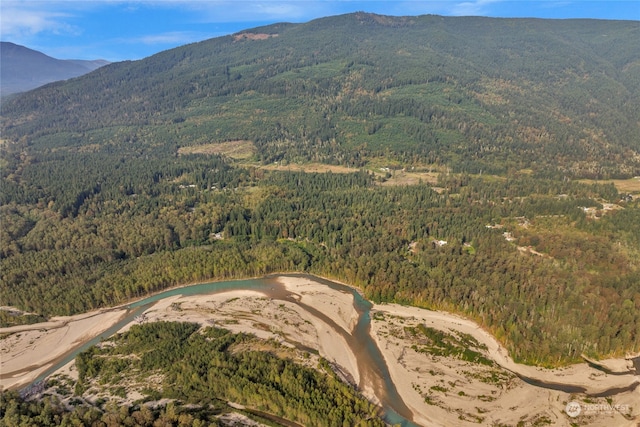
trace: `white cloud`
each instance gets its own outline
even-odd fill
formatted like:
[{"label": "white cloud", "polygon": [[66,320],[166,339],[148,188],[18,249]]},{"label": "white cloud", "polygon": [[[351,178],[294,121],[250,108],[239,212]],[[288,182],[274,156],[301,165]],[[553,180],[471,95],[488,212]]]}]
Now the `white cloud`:
[{"label": "white cloud", "polygon": [[81,30],[77,27],[68,23],[68,18],[72,17],[69,13],[52,10],[49,7],[39,8],[39,2],[30,3],[9,1],[3,1],[0,7],[0,34],[3,39],[23,38],[45,32],[56,34],[78,34]]}]

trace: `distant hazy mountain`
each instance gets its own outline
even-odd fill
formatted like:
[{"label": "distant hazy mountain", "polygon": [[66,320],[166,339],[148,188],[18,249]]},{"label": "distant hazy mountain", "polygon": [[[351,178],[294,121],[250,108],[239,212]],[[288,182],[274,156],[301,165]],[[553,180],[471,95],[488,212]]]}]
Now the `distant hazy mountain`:
[{"label": "distant hazy mountain", "polygon": [[19,92],[27,91],[51,82],[67,79],[85,74],[109,63],[104,60],[62,60],[50,57],[40,52],[9,42],[0,42],[0,95],[7,95]]}]

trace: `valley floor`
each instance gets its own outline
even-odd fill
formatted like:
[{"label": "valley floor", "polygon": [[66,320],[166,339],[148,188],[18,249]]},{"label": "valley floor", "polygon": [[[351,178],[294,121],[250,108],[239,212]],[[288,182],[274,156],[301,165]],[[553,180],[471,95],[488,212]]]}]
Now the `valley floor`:
[{"label": "valley floor", "polygon": [[[589,397],[586,393],[572,393],[531,385],[519,377],[525,377],[542,382],[582,387],[591,395],[618,388],[630,388],[640,380],[639,376],[629,372],[624,375],[607,374],[584,363],[561,369],[545,369],[516,364],[494,338],[471,321],[451,314],[390,304],[374,305],[371,311],[371,334],[382,353],[392,379],[404,404],[412,414],[415,423],[422,426],[527,425],[636,426],[640,417],[640,387],[604,398]],[[124,329],[137,322],[170,321],[186,321],[226,328],[234,332],[248,332],[262,338],[273,338],[285,345],[315,350],[334,365],[347,380],[359,385],[366,397],[379,404],[381,398],[380,387],[364,374],[360,350],[350,338],[360,317],[354,307],[352,295],[331,288],[309,278],[278,277],[285,290],[281,295],[267,295],[259,291],[240,290],[197,296],[175,296],[160,300]],[[15,388],[31,382],[61,358],[64,353],[115,325],[126,313],[125,309],[115,308],[67,318],[58,318],[46,323],[0,329],[0,385],[2,389]],[[417,332],[421,326],[445,333],[447,342],[472,343],[484,363],[465,360],[456,352],[443,353]],[[613,372],[629,371],[629,362],[622,360],[604,362]],[[573,419],[566,412],[567,403],[574,401],[580,404],[581,413]],[[64,372],[72,376],[75,371],[72,363],[66,366]],[[132,389],[127,397],[133,401],[141,396]]]}]

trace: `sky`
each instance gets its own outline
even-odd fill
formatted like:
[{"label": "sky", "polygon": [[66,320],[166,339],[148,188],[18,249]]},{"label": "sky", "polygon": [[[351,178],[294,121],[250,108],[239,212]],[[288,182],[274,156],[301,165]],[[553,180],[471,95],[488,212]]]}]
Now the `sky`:
[{"label": "sky", "polygon": [[367,1],[351,0],[251,0],[243,1],[221,0],[146,0],[142,1],[104,0],[0,0],[0,40],[16,43],[60,59],[104,59],[112,62],[140,59],[171,48],[276,22],[302,23],[321,17],[361,11],[398,16],[433,14],[448,16],[528,17],[558,19],[581,18],[640,21],[640,0],[539,0],[535,1],[519,0],[430,0]]}]

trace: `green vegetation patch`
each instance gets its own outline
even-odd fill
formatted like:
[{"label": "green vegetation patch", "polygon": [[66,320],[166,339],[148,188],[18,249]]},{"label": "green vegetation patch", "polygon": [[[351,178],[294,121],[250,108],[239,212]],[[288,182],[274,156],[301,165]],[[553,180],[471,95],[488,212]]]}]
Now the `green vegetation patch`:
[{"label": "green vegetation patch", "polygon": [[127,392],[125,388],[143,388],[148,383],[144,379],[154,375],[163,378],[158,392],[164,397],[199,405],[215,404],[215,402],[232,402],[246,406],[249,410],[269,414],[305,425],[330,426],[342,426],[344,422],[354,426],[384,426],[379,416],[379,409],[361,396],[350,386],[341,382],[324,360],[317,369],[308,368],[291,359],[278,358],[272,351],[254,350],[261,347],[268,350],[255,337],[244,334],[234,334],[226,330],[211,327],[201,328],[196,323],[158,322],[132,326],[130,330],[111,339],[112,344],[94,348],[78,355],[76,360],[79,376],[77,391],[87,391],[96,384],[111,384],[113,394],[124,396]]},{"label": "green vegetation patch", "polygon": [[470,335],[461,333],[451,334],[420,324],[414,327],[405,327],[404,331],[414,341],[419,341],[411,346],[415,351],[441,357],[452,357],[469,362],[490,366],[495,366],[494,362],[483,355],[482,352],[487,350],[486,345],[480,343]]}]

